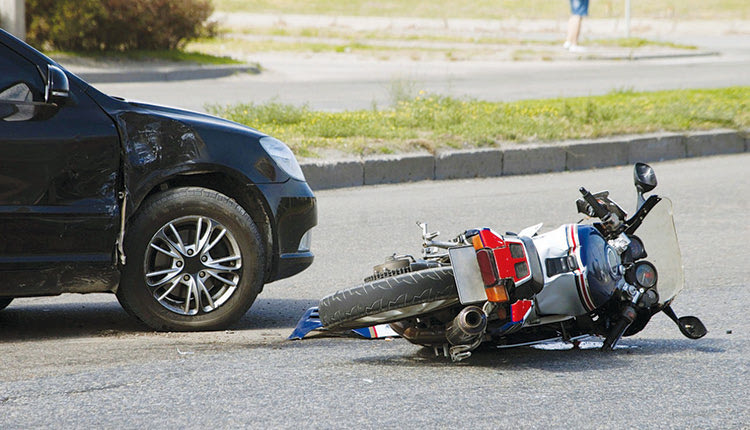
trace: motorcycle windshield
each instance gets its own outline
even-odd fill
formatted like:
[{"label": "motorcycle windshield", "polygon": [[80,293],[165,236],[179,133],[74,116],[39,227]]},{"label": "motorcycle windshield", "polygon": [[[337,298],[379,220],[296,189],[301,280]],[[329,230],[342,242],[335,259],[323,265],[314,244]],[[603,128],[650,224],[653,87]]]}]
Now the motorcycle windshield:
[{"label": "motorcycle windshield", "polygon": [[672,203],[667,197],[663,199],[651,210],[635,233],[643,241],[645,249],[648,255],[645,260],[654,264],[657,270],[658,277],[656,289],[659,295],[659,305],[667,304],[680,292],[684,284],[683,266],[673,218],[673,208]]}]

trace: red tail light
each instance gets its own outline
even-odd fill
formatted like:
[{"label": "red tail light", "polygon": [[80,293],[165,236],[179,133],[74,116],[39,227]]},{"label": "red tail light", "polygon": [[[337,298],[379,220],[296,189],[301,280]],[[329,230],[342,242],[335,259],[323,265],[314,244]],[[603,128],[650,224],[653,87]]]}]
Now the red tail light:
[{"label": "red tail light", "polygon": [[491,229],[484,229],[471,239],[477,252],[477,256],[484,283],[488,287],[497,285],[501,279],[510,278],[517,284],[527,281],[531,276],[529,269],[528,260],[523,243],[518,238],[510,237],[505,237],[495,234]]},{"label": "red tail light", "polygon": [[477,251],[477,258],[479,265],[482,278],[485,286],[487,287],[496,285],[499,281],[495,259],[490,249],[483,248]]}]

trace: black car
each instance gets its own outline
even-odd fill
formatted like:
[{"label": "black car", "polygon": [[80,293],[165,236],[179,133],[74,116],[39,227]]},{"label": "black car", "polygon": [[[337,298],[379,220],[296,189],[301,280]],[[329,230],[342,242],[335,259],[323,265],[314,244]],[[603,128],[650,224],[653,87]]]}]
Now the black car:
[{"label": "black car", "polygon": [[292,276],[311,265],[310,232],[317,222],[316,201],[292,152],[285,144],[258,131],[208,115],[123,100],[103,94],[38,51],[0,29],[0,310],[14,298],[68,293],[113,292],[126,310],[152,328],[160,330],[211,330],[224,328],[246,313],[265,283]]}]

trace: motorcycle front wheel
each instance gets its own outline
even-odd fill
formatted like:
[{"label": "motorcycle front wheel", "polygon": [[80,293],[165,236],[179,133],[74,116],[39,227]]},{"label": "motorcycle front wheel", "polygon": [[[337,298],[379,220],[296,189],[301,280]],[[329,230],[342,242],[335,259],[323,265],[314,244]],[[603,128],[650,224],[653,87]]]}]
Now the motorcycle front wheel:
[{"label": "motorcycle front wheel", "polygon": [[320,300],[319,307],[319,317],[324,326],[331,328],[354,329],[392,322],[429,313],[452,305],[458,302],[458,295],[451,266],[447,266],[402,274],[365,283],[349,289],[341,290]]}]

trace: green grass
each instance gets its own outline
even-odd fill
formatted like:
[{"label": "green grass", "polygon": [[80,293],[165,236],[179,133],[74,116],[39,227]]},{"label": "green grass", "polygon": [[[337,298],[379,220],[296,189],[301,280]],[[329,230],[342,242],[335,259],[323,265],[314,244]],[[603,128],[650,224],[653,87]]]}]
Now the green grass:
[{"label": "green grass", "polygon": [[[532,19],[555,19],[569,15],[569,6],[567,1],[557,0],[476,0],[468,3],[462,0],[282,0],[214,0],[216,9],[222,11],[237,11],[257,13],[288,14],[312,14],[368,16],[391,16],[445,18],[505,19],[511,18]],[[632,2],[632,16],[642,18],[713,19],[750,19],[750,2],[745,0],[644,0]],[[592,18],[624,17],[624,0],[598,0],[592,2],[589,11]]]},{"label": "green grass", "polygon": [[96,52],[92,51],[80,52],[60,51],[46,52],[46,55],[53,57],[81,57],[93,59],[109,60],[156,61],[188,63],[192,63],[204,65],[227,65],[242,64],[244,63],[227,56],[217,56],[201,52],[178,50],[135,50],[133,51],[114,51]]},{"label": "green grass", "polygon": [[457,99],[420,93],[415,97],[406,98],[411,89],[406,85],[400,85],[400,98],[392,108],[337,112],[317,112],[306,106],[301,107],[276,103],[208,106],[210,112],[255,128],[286,141],[296,154],[305,157],[314,157],[331,150],[360,155],[454,148],[492,147],[505,142],[553,141],[646,132],[698,130],[717,128],[745,129],[750,126],[750,87],[735,87],[707,90],[681,90],[640,93],[625,89],[616,91],[604,96],[521,101],[504,103]]}]

